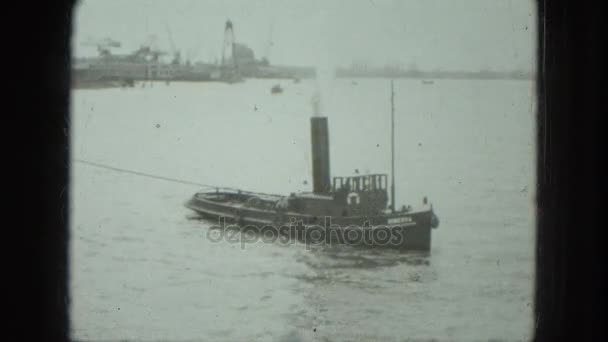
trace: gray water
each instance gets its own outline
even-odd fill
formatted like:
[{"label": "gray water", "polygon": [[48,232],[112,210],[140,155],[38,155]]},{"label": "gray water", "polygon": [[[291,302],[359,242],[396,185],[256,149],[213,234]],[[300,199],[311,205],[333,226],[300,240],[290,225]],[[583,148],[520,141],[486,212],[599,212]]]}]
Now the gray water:
[{"label": "gray water", "polygon": [[[407,339],[470,340],[527,340],[532,336],[534,263],[534,84],[526,81],[482,81],[440,80],[429,86],[415,80],[395,81],[397,205],[416,204],[427,195],[442,223],[434,232],[430,256],[383,251],[260,243],[242,245],[226,242],[212,242],[206,237],[210,223],[191,219],[192,214],[182,204],[200,188],[93,167],[79,162],[72,163],[71,214],[71,303],[72,337],[85,340],[326,341],[399,341]],[[72,101],[72,158],[116,167],[214,185],[281,194],[310,190],[311,176],[309,120],[314,81],[291,82],[271,80],[252,80],[233,85],[206,83],[161,83],[130,89],[74,90]],[[323,95],[323,114],[329,116],[332,175],[352,175],[354,171],[387,173],[390,169],[390,84],[388,80],[369,79],[365,80],[332,80]],[[282,95],[270,95],[270,88],[279,81],[286,90]]]}]

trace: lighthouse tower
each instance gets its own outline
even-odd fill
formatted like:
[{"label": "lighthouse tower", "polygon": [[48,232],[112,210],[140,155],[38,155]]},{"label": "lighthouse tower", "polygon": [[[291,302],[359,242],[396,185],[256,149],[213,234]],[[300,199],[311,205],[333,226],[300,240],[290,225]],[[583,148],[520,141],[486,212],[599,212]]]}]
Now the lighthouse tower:
[{"label": "lighthouse tower", "polygon": [[222,56],[221,65],[222,69],[237,69],[237,66],[235,52],[235,38],[233,26],[232,21],[228,20],[225,25],[224,35],[224,39],[222,51]]}]

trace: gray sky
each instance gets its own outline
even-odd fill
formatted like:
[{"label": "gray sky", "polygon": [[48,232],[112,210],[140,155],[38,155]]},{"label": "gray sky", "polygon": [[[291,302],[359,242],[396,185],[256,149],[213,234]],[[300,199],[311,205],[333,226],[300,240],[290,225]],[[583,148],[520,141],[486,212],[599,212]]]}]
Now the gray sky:
[{"label": "gray sky", "polygon": [[122,43],[126,51],[133,50],[156,34],[159,48],[170,49],[167,25],[178,49],[182,51],[182,56],[198,60],[208,61],[221,55],[224,23],[229,18],[234,22],[236,40],[253,48],[257,57],[268,56],[272,64],[305,65],[329,67],[360,62],[378,65],[389,63],[399,63],[406,67],[414,63],[421,69],[450,69],[474,70],[485,68],[500,70],[520,69],[531,70],[535,69],[536,12],[533,0],[81,0],[75,10],[74,55],[79,56],[95,55],[96,49],[79,44],[90,37],[97,38],[111,37]]}]

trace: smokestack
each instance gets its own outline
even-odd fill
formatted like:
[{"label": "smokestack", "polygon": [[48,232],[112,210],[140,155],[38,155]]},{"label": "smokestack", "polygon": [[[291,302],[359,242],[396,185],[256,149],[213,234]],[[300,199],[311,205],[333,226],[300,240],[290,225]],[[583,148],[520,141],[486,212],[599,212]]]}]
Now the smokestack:
[{"label": "smokestack", "polygon": [[312,156],[313,180],[313,193],[326,193],[331,191],[330,172],[329,141],[327,117],[311,117],[311,134]]}]

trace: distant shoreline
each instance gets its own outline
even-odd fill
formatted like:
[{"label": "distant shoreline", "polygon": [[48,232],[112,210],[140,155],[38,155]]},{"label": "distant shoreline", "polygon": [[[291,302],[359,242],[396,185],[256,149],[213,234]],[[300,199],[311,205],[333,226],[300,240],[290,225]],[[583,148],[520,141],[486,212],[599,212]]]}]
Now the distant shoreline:
[{"label": "distant shoreline", "polygon": [[426,80],[433,79],[477,80],[536,80],[535,74],[520,72],[506,72],[484,71],[475,72],[459,71],[432,72],[422,71],[403,71],[381,70],[359,71],[352,70],[338,69],[335,74],[335,78],[402,78]]}]

